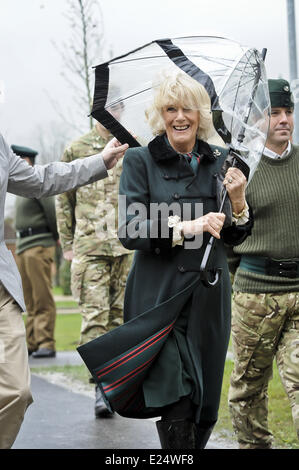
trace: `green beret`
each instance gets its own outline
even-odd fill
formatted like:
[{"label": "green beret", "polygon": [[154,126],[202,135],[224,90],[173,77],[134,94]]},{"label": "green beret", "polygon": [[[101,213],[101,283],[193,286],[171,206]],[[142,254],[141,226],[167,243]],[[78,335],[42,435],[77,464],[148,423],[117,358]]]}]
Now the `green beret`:
[{"label": "green beret", "polygon": [[281,79],[268,79],[269,92],[270,96],[271,107],[287,107],[294,108],[294,103],[289,83],[287,80]]},{"label": "green beret", "polygon": [[27,157],[33,160],[34,160],[38,152],[30,148],[22,146],[15,145],[11,145],[11,148],[15,154],[23,158]]}]

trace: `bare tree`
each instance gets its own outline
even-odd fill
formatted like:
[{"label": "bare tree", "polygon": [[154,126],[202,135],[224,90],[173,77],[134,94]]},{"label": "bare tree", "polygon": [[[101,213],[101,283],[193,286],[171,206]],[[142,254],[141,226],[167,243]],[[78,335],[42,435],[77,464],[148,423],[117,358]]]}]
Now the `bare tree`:
[{"label": "bare tree", "polygon": [[50,121],[47,126],[39,125],[35,127],[34,134],[34,139],[36,148],[39,152],[36,163],[45,164],[53,161],[57,161],[61,159],[63,153],[68,143],[70,143],[73,138],[75,138],[76,133],[73,131],[71,134],[71,130],[64,121]]},{"label": "bare tree", "polygon": [[[81,114],[83,109],[85,115],[89,115],[89,127],[92,128],[93,124],[92,116],[90,114],[92,106],[92,94],[94,83],[94,73],[91,67],[104,60],[104,33],[103,16],[99,0],[67,0],[68,8],[66,15],[70,28],[71,33],[68,42],[59,47],[55,44],[63,60],[64,68],[62,74],[73,92],[74,101]],[[52,99],[51,101],[61,118],[65,117],[63,112]],[[70,120],[63,118],[66,122]]]}]

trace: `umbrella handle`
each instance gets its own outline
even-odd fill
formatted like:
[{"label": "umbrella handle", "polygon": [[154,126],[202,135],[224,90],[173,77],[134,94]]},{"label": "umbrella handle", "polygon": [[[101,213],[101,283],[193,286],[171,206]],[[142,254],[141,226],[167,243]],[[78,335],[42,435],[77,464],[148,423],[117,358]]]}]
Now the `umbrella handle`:
[{"label": "umbrella handle", "polygon": [[[209,269],[208,267],[209,263],[216,240],[213,236],[211,236],[205,250],[200,268],[200,278],[203,283],[206,287],[215,287],[218,283],[220,279],[222,268],[217,268]],[[241,160],[236,152],[232,149],[230,149],[230,153],[233,157],[232,165],[230,166],[239,168],[243,173],[247,180],[249,175],[249,169],[246,163]],[[226,199],[228,195],[227,189],[225,187],[223,194],[219,210],[218,213],[222,212]],[[213,277],[211,280],[211,275]]]},{"label": "umbrella handle", "polygon": [[215,243],[216,239],[212,236],[211,236],[205,250],[204,254],[200,268],[200,278],[203,283],[206,287],[215,287],[219,282],[222,270],[221,268],[208,269],[209,262]]},{"label": "umbrella handle", "polygon": [[[209,262],[212,255],[212,251],[214,247],[216,241],[215,237],[211,236],[205,250],[202,260],[200,268],[200,278],[204,285],[209,288],[211,287],[215,287],[219,282],[222,270],[221,268],[208,269]],[[219,212],[222,212],[225,202],[226,198],[228,194],[226,187],[224,190]],[[232,165],[235,166],[235,158]]]}]

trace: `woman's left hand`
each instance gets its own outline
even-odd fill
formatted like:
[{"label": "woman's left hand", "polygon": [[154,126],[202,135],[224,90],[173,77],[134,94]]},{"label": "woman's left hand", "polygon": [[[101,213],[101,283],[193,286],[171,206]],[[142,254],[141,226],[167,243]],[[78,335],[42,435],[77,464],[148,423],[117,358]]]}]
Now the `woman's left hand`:
[{"label": "woman's left hand", "polygon": [[224,179],[223,184],[226,188],[232,205],[232,209],[234,213],[239,214],[244,209],[246,201],[245,198],[245,192],[247,180],[242,171],[234,167],[230,167],[227,172]]}]

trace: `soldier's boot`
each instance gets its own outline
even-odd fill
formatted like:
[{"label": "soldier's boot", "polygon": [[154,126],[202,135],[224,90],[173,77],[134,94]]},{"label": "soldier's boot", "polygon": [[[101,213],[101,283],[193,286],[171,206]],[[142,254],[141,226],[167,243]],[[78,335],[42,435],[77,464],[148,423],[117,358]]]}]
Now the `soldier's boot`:
[{"label": "soldier's boot", "polygon": [[156,422],[156,425],[162,449],[196,449],[196,426],[193,422],[181,419],[183,420],[161,420]]},{"label": "soldier's boot", "polygon": [[98,385],[96,385],[95,390],[95,414],[96,418],[108,418],[113,417],[114,413],[108,409],[104,402],[101,391]]},{"label": "soldier's boot", "polygon": [[216,421],[212,422],[200,422],[194,426],[196,426],[196,449],[204,449],[211,435],[216,422]]}]

